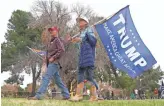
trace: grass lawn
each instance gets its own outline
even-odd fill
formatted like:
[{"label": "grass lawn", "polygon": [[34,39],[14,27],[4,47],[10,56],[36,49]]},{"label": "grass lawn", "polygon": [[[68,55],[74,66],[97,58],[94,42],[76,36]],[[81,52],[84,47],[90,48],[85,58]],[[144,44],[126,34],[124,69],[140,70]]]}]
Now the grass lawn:
[{"label": "grass lawn", "polygon": [[30,101],[26,99],[14,98],[2,98],[1,102],[1,106],[164,106],[164,100],[109,100],[93,102],[86,101],[78,102],[73,102],[61,100],[52,100],[54,99],[48,100],[38,100],[40,101],[30,100]]}]

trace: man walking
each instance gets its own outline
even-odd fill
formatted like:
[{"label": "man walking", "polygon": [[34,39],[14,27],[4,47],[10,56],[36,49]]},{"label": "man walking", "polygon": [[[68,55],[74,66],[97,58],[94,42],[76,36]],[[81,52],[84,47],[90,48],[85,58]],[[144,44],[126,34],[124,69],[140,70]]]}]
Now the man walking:
[{"label": "man walking", "polygon": [[48,57],[47,55],[48,63],[49,63],[48,66],[47,70],[44,76],[43,76],[41,85],[36,94],[34,97],[31,97],[28,99],[33,100],[37,100],[42,99],[43,96],[47,89],[49,82],[52,79],[50,78],[54,78],[55,81],[57,85],[61,90],[63,97],[64,100],[66,100],[70,98],[69,92],[65,85],[63,83],[58,71],[59,71],[59,66],[58,61],[62,55],[63,52],[65,51],[64,46],[59,37],[58,38],[58,33],[59,29],[56,27],[51,27],[53,28],[49,28],[48,31],[50,32],[51,36],[51,40],[48,45]]}]

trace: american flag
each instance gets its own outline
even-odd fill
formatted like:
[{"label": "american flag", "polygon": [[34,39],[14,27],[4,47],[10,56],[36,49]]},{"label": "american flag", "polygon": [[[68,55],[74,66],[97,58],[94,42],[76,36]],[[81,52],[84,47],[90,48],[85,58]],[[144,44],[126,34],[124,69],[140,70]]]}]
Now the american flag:
[{"label": "american flag", "polygon": [[44,51],[37,49],[31,48],[27,46],[28,49],[32,51],[32,52],[36,54],[41,58],[44,58],[42,57],[46,56],[46,51]]}]

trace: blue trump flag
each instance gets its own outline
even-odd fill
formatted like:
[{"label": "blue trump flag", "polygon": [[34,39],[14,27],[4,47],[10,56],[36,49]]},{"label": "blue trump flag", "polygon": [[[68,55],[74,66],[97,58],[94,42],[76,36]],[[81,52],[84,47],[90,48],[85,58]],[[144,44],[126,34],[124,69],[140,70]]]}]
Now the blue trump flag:
[{"label": "blue trump flag", "polygon": [[100,24],[95,25],[95,27],[106,50],[110,59],[114,66],[123,71],[133,78],[134,78],[137,76],[138,76],[146,70],[150,69],[155,63],[157,63],[155,59],[152,55],[148,48],[145,45],[141,39],[135,27],[130,14],[129,6],[126,6],[126,7],[122,9],[112,16],[111,18]]}]

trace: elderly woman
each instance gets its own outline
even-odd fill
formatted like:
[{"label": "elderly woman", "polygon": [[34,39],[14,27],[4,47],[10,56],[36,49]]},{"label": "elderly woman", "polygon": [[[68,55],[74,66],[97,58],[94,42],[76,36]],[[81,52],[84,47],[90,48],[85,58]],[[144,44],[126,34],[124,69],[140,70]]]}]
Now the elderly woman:
[{"label": "elderly woman", "polygon": [[[94,72],[93,72],[95,68],[94,66],[95,62],[95,49],[97,40],[96,39],[93,30],[88,24],[89,23],[87,18],[85,17],[78,17],[76,20],[79,26],[80,32],[80,37],[72,38],[70,38],[71,41],[75,43],[78,42],[80,42],[80,51],[79,62],[78,79],[78,83],[76,91],[76,95],[72,98],[69,100],[74,101],[79,101],[83,99],[83,95],[84,81],[86,80],[91,83],[90,93],[91,93],[90,101],[96,101],[98,98],[96,90],[98,89],[97,83],[95,81],[93,77],[94,76]],[[85,77],[86,74],[86,79]]]}]

